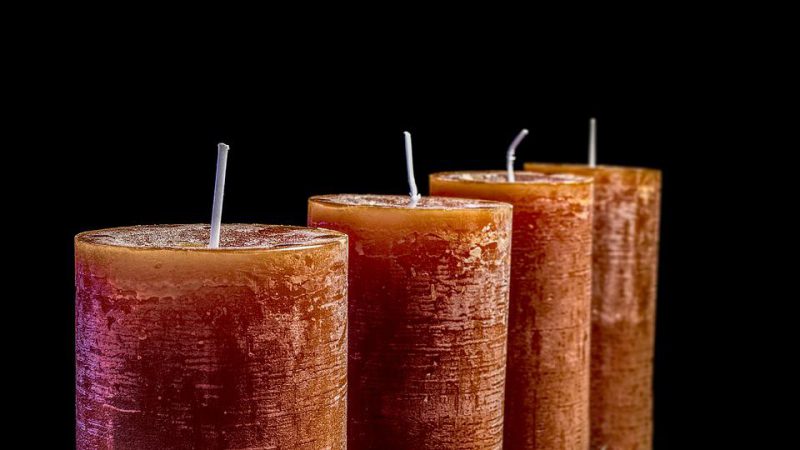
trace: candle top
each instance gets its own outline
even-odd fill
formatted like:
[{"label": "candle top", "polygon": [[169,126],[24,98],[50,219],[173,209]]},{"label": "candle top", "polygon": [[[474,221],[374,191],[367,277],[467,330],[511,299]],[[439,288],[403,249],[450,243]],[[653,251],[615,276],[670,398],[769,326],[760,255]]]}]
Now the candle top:
[{"label": "candle top", "polygon": [[606,165],[599,164],[592,166],[587,164],[567,163],[552,163],[530,162],[524,162],[524,170],[539,173],[552,174],[556,173],[565,174],[567,173],[584,176],[593,176],[598,173],[607,172],[640,172],[645,173],[660,174],[661,170],[652,168],[632,166]]},{"label": "candle top", "polygon": [[334,194],[310,197],[309,201],[324,204],[330,206],[344,206],[374,208],[420,210],[447,210],[478,209],[504,209],[510,206],[504,203],[483,200],[429,196],[421,197],[415,206],[410,206],[408,196],[394,195],[360,194]]},{"label": "candle top", "polygon": [[443,172],[431,174],[431,178],[435,178],[446,181],[458,181],[491,184],[541,184],[545,185],[560,184],[582,184],[591,181],[591,178],[567,173],[553,173],[549,174],[536,172],[524,171],[515,171],[515,181],[509,181],[508,176],[506,171],[460,171],[456,172]]},{"label": "candle top", "polygon": [[178,224],[176,225],[147,225],[102,229],[80,233],[75,238],[76,242],[97,245],[143,249],[177,249],[191,251],[267,250],[281,250],[293,248],[319,246],[343,241],[347,235],[334,231],[317,228],[254,224],[223,224],[218,250],[207,246],[211,227],[207,224]]}]

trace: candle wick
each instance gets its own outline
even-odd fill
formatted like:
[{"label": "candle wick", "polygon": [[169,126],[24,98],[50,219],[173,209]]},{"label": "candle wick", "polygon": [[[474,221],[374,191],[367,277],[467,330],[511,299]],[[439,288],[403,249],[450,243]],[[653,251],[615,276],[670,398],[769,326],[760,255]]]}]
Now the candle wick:
[{"label": "candle wick", "polygon": [[590,121],[589,144],[589,165],[592,169],[596,167],[596,119],[591,117]]},{"label": "candle wick", "polygon": [[223,143],[219,143],[217,147],[218,151],[217,157],[216,176],[211,222],[211,231],[209,243],[209,248],[219,248],[221,220],[222,211],[227,159],[229,146]]},{"label": "candle wick", "polygon": [[406,161],[409,185],[410,187],[410,199],[409,206],[415,207],[420,198],[416,184],[414,174],[413,161],[412,148],[411,133],[404,131]]},{"label": "candle wick", "polygon": [[510,145],[507,152],[507,166],[508,182],[515,182],[514,165],[516,148],[527,135],[528,135],[529,131],[528,129],[522,129],[515,138]]}]

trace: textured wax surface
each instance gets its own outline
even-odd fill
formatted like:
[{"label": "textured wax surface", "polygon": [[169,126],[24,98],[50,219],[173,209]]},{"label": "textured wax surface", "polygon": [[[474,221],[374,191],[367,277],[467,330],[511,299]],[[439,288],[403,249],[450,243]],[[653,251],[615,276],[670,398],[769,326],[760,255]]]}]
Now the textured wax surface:
[{"label": "textured wax surface", "polygon": [[360,206],[369,207],[396,208],[457,210],[467,208],[494,209],[498,206],[493,202],[489,202],[478,200],[441,197],[433,197],[425,196],[420,198],[417,204],[413,207],[410,206],[410,196],[386,195],[354,194],[334,194],[314,197],[315,202],[325,204],[332,207]]},{"label": "textured wax surface", "polygon": [[595,182],[592,325],[591,404],[591,440],[593,449],[639,450],[652,448],[652,385],[655,327],[656,286],[659,237],[661,174],[658,170],[601,166],[594,169],[584,166],[541,164],[526,164],[524,168],[542,172],[564,172],[594,176]]},{"label": "textured wax surface", "polygon": [[[487,183],[491,184],[500,183],[508,183],[508,176],[506,171],[464,171],[462,172],[447,172],[435,174],[438,179],[445,181],[466,181],[478,183]],[[585,183],[584,177],[577,176],[569,174],[548,174],[532,172],[515,172],[515,181],[511,184],[515,183],[522,184],[544,184]]]},{"label": "textured wax surface", "polygon": [[508,202],[514,205],[507,378],[504,435],[504,449],[587,449],[589,444],[589,336],[590,332],[592,187],[590,178],[568,175],[548,175],[520,172],[516,173],[516,182],[508,182],[504,171],[436,173],[430,176],[430,188],[432,195],[478,198]]},{"label": "textured wax surface", "polygon": [[[181,249],[194,248],[202,249],[208,246],[210,231],[210,224],[181,224],[179,225],[146,225],[116,228],[108,230],[98,230],[81,234],[79,238],[82,242],[112,246],[145,248],[177,248]],[[252,224],[222,224],[219,248],[239,249],[270,249],[287,247],[322,245],[342,238],[337,235],[332,235],[324,230],[298,227]]]},{"label": "textured wax surface", "polygon": [[204,244],[209,228],[203,225],[167,225],[100,230],[76,236],[76,365],[77,441],[79,449],[212,449],[325,448],[342,449],[346,448],[346,291],[347,249],[345,236],[331,231],[257,225],[225,225],[222,230],[223,249],[185,248],[180,244]]},{"label": "textured wax surface", "polygon": [[[511,205],[466,200],[421,198],[419,205],[448,205],[448,209],[408,208],[403,204],[387,208],[397,197],[386,196],[384,201],[365,195],[364,202],[338,201],[339,196],[311,197],[309,204],[309,224],[346,232],[350,238],[349,339],[349,382],[348,437],[350,450],[373,449],[500,449],[502,444],[503,400],[505,374],[511,219]],[[364,203],[379,204],[365,207]]]}]

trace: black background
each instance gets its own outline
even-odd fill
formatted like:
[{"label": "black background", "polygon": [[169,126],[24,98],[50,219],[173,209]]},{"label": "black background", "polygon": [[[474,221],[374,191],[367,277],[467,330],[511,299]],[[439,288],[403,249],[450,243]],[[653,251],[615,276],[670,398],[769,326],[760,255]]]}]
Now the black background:
[{"label": "black background", "polygon": [[[739,437],[729,431],[752,419],[739,407],[753,392],[725,389],[738,374],[738,352],[757,358],[750,338],[724,326],[742,318],[737,295],[746,295],[741,260],[741,229],[762,205],[755,201],[742,213],[740,184],[730,182],[750,164],[735,155],[772,112],[749,107],[750,98],[758,95],[747,80],[734,75],[740,61],[708,41],[673,48],[669,42],[587,44],[584,49],[552,47],[537,41],[527,48],[482,45],[478,39],[456,49],[446,37],[435,45],[368,47],[353,55],[347,44],[317,43],[295,49],[270,40],[251,53],[204,45],[139,48],[132,40],[105,46],[97,36],[83,36],[67,45],[54,41],[31,80],[37,89],[15,113],[28,119],[18,191],[27,229],[38,237],[27,243],[25,266],[36,273],[23,317],[11,326],[23,330],[25,342],[14,355],[31,385],[23,418],[47,424],[47,437],[67,448],[72,441],[74,422],[73,236],[83,230],[135,224],[208,222],[211,210],[217,141],[230,144],[223,221],[305,224],[307,196],[330,192],[407,194],[402,131],[413,133],[417,182],[422,193],[427,193],[427,174],[440,170],[503,169],[506,147],[522,126],[532,131],[518,150],[518,168],[523,161],[585,162],[589,117],[598,118],[598,162],[659,168],[664,172],[655,383],[655,449],[698,448]],[[763,145],[750,153],[766,159],[773,149]]]}]

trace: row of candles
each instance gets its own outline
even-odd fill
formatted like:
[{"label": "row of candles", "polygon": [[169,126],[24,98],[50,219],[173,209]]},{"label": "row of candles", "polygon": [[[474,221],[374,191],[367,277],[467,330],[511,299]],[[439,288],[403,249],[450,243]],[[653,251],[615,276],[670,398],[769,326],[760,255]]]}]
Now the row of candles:
[{"label": "row of candles", "polygon": [[151,225],[89,231],[76,236],[76,363],[77,443],[79,449],[122,448],[473,449],[640,449],[652,446],[652,368],[661,181],[659,170],[595,165],[594,124],[592,120],[589,165],[525,164],[524,171],[514,171],[515,148],[528,132],[524,129],[508,149],[508,170],[434,173],[430,177],[430,196],[419,196],[414,179],[410,135],[405,134],[411,196],[338,194],[309,198],[307,227],[220,223],[228,147],[220,144],[212,225]]}]

